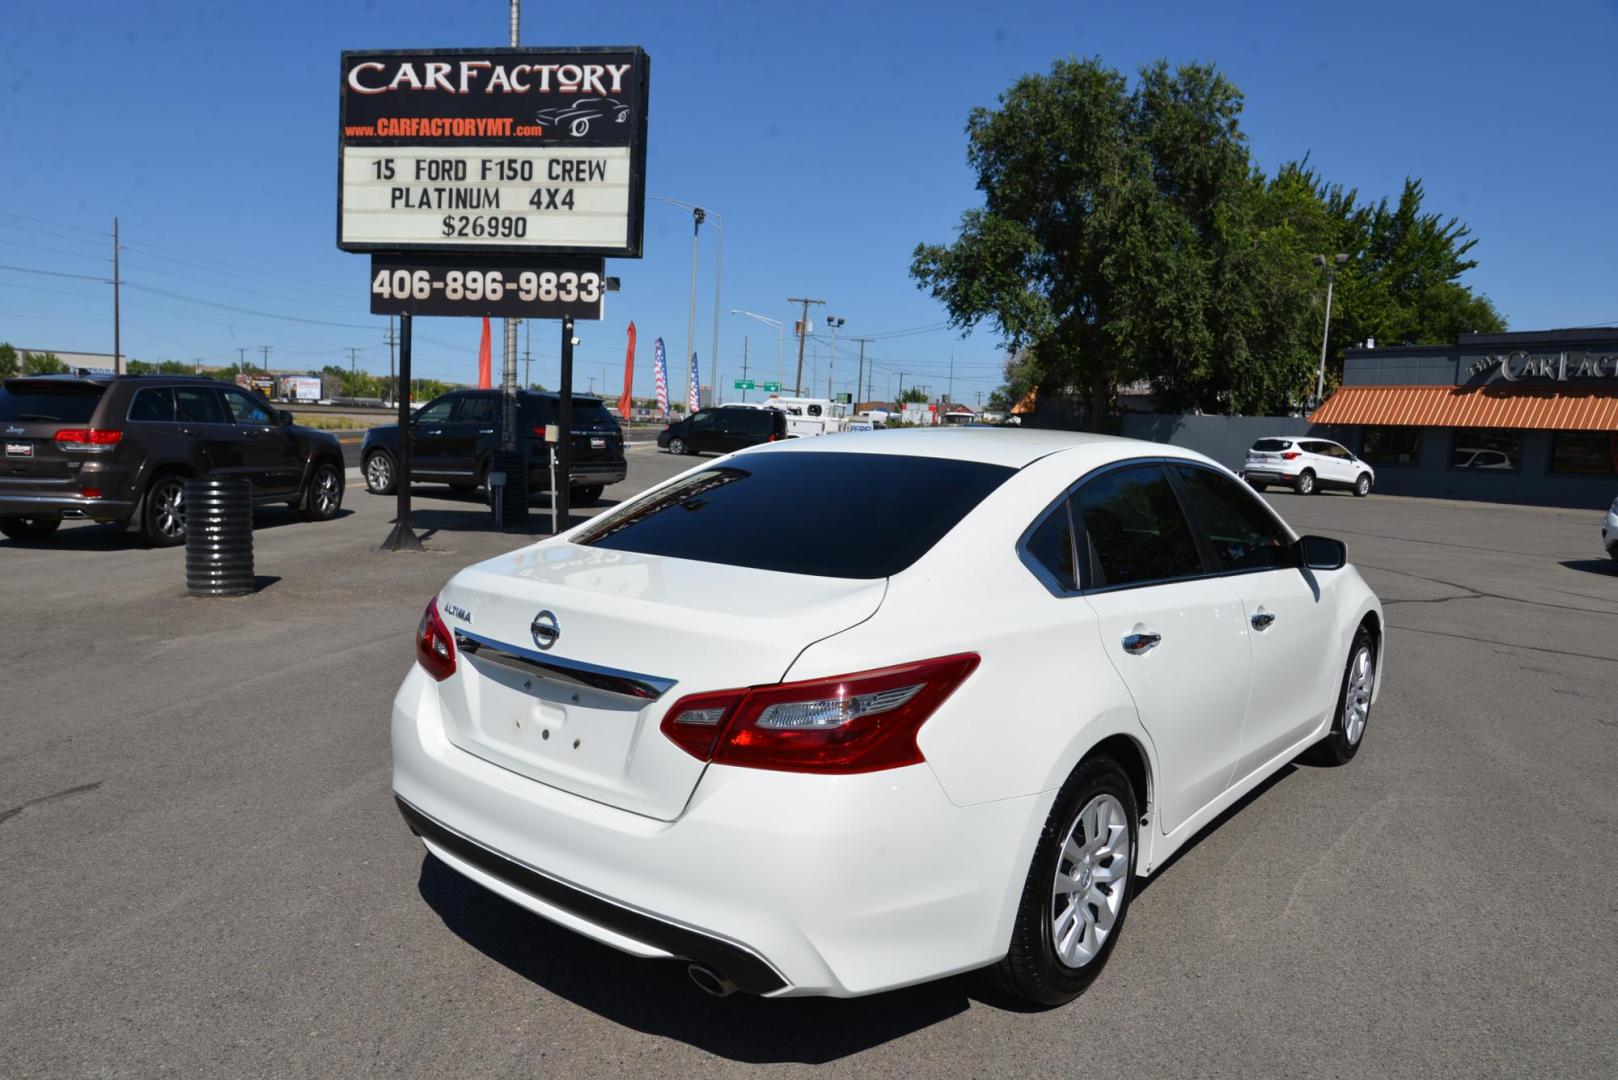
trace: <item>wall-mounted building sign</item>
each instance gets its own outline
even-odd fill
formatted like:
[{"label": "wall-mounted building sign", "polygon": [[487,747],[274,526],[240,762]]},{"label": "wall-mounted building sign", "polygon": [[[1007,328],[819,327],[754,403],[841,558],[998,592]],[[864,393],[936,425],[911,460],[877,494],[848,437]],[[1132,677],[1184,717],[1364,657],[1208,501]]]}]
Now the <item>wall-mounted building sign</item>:
[{"label": "wall-mounted building sign", "polygon": [[470,251],[639,257],[642,249],[649,59],[641,48],[439,50],[345,52],[342,57],[339,181],[338,248],[349,251]]},{"label": "wall-mounted building sign", "polygon": [[1605,379],[1618,380],[1618,353],[1600,354],[1586,351],[1535,353],[1520,350],[1507,353],[1486,355],[1469,365],[1467,371],[1470,376],[1485,376],[1487,381],[1498,379],[1508,382],[1537,381],[1562,382]]}]

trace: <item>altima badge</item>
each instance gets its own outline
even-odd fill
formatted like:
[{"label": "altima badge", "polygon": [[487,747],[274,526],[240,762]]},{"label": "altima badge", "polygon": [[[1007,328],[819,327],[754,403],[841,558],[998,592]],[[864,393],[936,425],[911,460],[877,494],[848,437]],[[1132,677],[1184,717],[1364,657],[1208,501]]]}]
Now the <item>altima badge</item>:
[{"label": "altima badge", "polygon": [[536,647],[542,651],[549,650],[560,637],[559,623],[554,613],[548,610],[543,610],[534,617],[530,628],[532,637]]}]

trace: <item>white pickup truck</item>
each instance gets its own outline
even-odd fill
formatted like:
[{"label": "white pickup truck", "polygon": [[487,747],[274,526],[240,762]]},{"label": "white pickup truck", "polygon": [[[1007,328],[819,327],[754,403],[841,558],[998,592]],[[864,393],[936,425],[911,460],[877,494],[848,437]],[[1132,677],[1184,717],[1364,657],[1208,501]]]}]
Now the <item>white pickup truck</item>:
[{"label": "white pickup truck", "polygon": [[762,403],[763,407],[781,410],[787,414],[787,434],[789,438],[816,436],[844,431],[848,427],[847,406],[827,399],[790,397],[772,397]]}]

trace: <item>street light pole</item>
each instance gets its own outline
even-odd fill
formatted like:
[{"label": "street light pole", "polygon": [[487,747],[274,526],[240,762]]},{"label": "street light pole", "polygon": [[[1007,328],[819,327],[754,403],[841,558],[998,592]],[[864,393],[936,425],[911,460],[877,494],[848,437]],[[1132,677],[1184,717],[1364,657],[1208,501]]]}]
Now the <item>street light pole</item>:
[{"label": "street light pole", "polygon": [[784,322],[742,309],[730,309],[731,315],[742,315],[778,329],[778,362],[777,385],[782,384],[784,376]]},{"label": "street light pole", "polygon": [[827,316],[826,321],[831,336],[830,355],[828,366],[828,389],[827,400],[834,400],[834,385],[833,387],[837,330],[846,323],[846,319],[833,316]]},{"label": "street light pole", "polygon": [[688,316],[688,333],[687,344],[684,356],[684,364],[687,368],[688,390],[687,397],[688,409],[690,400],[696,393],[698,387],[692,386],[692,359],[694,355],[694,325],[697,288],[696,278],[698,265],[698,247],[700,228],[706,213],[700,208],[693,207],[692,212],[694,225],[691,264],[690,296]]},{"label": "street light pole", "polygon": [[706,220],[717,231],[716,246],[714,312],[715,325],[711,349],[710,381],[714,384],[710,392],[717,395],[717,361],[720,330],[721,294],[724,235],[724,214],[719,211],[659,195],[648,195],[647,197],[691,212],[694,220],[694,228],[690,310],[688,318],[688,342],[684,363],[689,367],[694,350],[694,329],[697,263],[697,241],[695,233]]},{"label": "street light pole", "polygon": [[1337,267],[1346,263],[1351,256],[1344,253],[1336,253],[1330,261],[1325,255],[1316,255],[1313,260],[1316,265],[1322,267],[1326,273],[1327,289],[1320,363],[1317,375],[1317,386],[1315,398],[1317,404],[1324,399],[1324,374],[1328,351],[1329,329],[1331,314],[1333,290]]}]

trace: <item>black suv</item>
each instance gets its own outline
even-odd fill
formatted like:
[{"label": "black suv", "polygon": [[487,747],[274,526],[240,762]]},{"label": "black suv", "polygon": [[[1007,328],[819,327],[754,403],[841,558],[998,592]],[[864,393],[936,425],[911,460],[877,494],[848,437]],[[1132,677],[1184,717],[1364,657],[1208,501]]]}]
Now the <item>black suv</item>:
[{"label": "black suv", "polygon": [[786,414],[779,408],[724,406],[699,411],[684,419],[670,425],[657,436],[657,445],[675,454],[693,454],[706,451],[726,453],[767,442],[779,441],[787,437]]},{"label": "black suv", "polygon": [[[444,483],[459,491],[471,491],[484,485],[491,455],[502,447],[503,406],[499,390],[458,390],[441,395],[420,408],[412,417],[412,481],[419,483]],[[622,481],[628,474],[621,429],[600,398],[587,395],[572,396],[570,487],[573,500],[581,504],[599,499],[606,485]],[[529,456],[529,492],[550,490],[550,455],[544,439],[545,427],[557,423],[558,393],[520,390],[518,394],[519,447]],[[393,494],[398,476],[398,427],[390,425],[373,428],[365,436],[360,456],[368,490],[375,494]]]},{"label": "black suv", "polygon": [[225,475],[251,480],[255,503],[287,502],[314,520],[329,520],[338,514],[345,484],[341,448],[333,435],[293,425],[289,413],[276,410],[252,392],[202,376],[17,376],[0,383],[0,533],[15,539],[40,540],[50,537],[65,517],[137,525],[148,542],[159,547],[183,542],[185,534],[184,482],[186,478]]}]

